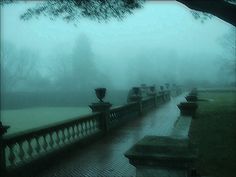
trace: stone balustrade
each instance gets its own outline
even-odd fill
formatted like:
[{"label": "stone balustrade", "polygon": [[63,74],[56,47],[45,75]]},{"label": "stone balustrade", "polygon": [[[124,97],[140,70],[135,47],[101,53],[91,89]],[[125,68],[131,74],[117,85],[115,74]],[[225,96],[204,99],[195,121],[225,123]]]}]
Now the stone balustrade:
[{"label": "stone balustrade", "polygon": [[95,135],[99,136],[128,121],[145,113],[170,100],[171,91],[164,91],[160,94],[153,94],[143,99],[141,98],[135,100],[125,105],[112,108],[110,103],[99,102],[91,104],[90,107],[94,113],[86,116],[80,117],[46,126],[5,136],[2,130],[0,135],[1,161],[1,175],[5,175],[10,172],[20,168],[26,164],[30,164],[30,163],[54,153],[62,150],[66,147],[81,141]]}]

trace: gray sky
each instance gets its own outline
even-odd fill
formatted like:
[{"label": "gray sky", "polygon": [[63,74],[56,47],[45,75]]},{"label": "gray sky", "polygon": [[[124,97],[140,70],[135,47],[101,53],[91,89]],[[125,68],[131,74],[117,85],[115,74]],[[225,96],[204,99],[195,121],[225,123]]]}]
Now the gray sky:
[{"label": "gray sky", "polygon": [[[202,23],[198,20],[194,19],[188,8],[174,1],[167,2],[153,2],[145,3],[144,8],[135,11],[134,14],[129,16],[122,21],[111,20],[109,23],[99,23],[85,19],[81,19],[79,23],[75,26],[71,23],[67,23],[61,20],[52,21],[44,17],[27,21],[23,21],[19,19],[19,15],[29,6],[33,5],[33,2],[5,6],[1,12],[1,40],[10,42],[21,48],[25,47],[33,50],[40,54],[42,66],[46,65],[50,65],[52,59],[55,54],[59,52],[68,53],[72,50],[77,38],[81,33],[87,35],[91,42],[93,50],[97,57],[96,61],[99,68],[113,74],[114,78],[118,78],[124,82],[120,82],[124,84],[129,81],[125,79],[130,66],[134,62],[142,55],[149,56],[158,64],[157,59],[158,58],[159,63],[164,62],[163,58],[165,58],[166,66],[174,61],[178,63],[183,59],[185,63],[195,60],[195,64],[199,60],[201,55],[208,56],[209,61],[225,52],[218,42],[220,37],[228,32],[232,26],[221,20],[215,17]],[[164,66],[158,70],[164,70],[169,67]],[[177,56],[178,60],[174,58]]]}]

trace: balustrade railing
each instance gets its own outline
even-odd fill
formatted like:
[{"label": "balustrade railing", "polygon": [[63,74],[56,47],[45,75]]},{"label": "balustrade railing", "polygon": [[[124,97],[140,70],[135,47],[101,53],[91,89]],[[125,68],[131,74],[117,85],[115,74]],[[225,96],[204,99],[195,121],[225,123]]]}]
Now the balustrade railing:
[{"label": "balustrade railing", "polygon": [[3,147],[5,150],[5,164],[6,168],[13,168],[29,162],[36,159],[41,156],[46,155],[46,154],[57,150],[67,145],[80,140],[89,136],[97,133],[101,131],[99,122],[101,114],[99,113],[77,118],[73,120],[64,121],[50,126],[36,129],[15,134],[3,136]]},{"label": "balustrade railing", "polygon": [[1,169],[2,167],[6,168],[6,171],[13,169],[30,162],[35,160],[50,153],[52,153],[65,147],[88,137],[99,133],[103,133],[107,131],[104,127],[104,117],[109,120],[105,121],[109,130],[132,118],[137,117],[143,112],[147,112],[152,109],[156,107],[156,105],[165,101],[164,91],[162,95],[151,96],[138,102],[134,102],[121,106],[110,109],[106,114],[109,114],[106,116],[104,116],[104,112],[99,113],[95,113],[85,116],[76,118],[58,123],[44,127],[9,135],[4,135],[2,138],[2,146],[3,150],[2,152],[4,157],[1,163]]},{"label": "balustrade railing", "polygon": [[156,104],[156,100],[155,99],[157,98],[153,97],[149,97],[149,98],[143,100],[142,103],[142,110],[144,113],[149,111],[154,108],[155,108]]}]

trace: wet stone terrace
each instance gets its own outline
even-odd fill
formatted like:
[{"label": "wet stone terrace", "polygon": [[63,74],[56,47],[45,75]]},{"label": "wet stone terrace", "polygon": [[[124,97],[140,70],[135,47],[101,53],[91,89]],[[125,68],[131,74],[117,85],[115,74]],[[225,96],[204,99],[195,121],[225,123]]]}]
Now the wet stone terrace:
[{"label": "wet stone terrace", "polygon": [[90,144],[85,147],[72,152],[67,156],[63,159],[59,161],[55,164],[49,167],[45,167],[43,171],[39,174],[33,176],[37,177],[105,177],[134,177],[136,172],[135,171],[135,167],[128,163],[128,159],[123,155],[127,150],[138,141],[147,135],[156,135],[167,136],[171,134],[175,122],[179,115],[179,111],[176,105],[180,102],[184,100],[183,94],[181,96],[171,99],[171,101],[161,106],[157,109],[149,113],[142,117],[138,117],[128,122],[124,125],[98,140]]}]

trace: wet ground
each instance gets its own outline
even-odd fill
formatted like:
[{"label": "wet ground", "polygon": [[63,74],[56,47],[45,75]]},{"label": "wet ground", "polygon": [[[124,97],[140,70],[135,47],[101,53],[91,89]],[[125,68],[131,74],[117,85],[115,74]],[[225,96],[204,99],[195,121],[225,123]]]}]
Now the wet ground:
[{"label": "wet ground", "polygon": [[138,141],[147,135],[158,135],[167,136],[171,134],[174,125],[179,115],[179,111],[176,105],[181,102],[185,100],[184,98],[185,94],[181,95],[181,96],[174,98],[169,102],[161,106],[154,111],[142,117],[137,117],[137,119],[131,121],[126,124],[117,130],[110,133],[106,136],[82,149],[75,152],[66,159],[62,159],[58,164],[54,165],[50,169],[45,167],[45,171],[37,175],[37,177],[100,177],[120,177],[122,176],[127,177],[131,177],[135,176],[135,167],[129,164],[128,159],[123,155],[127,150]]}]

